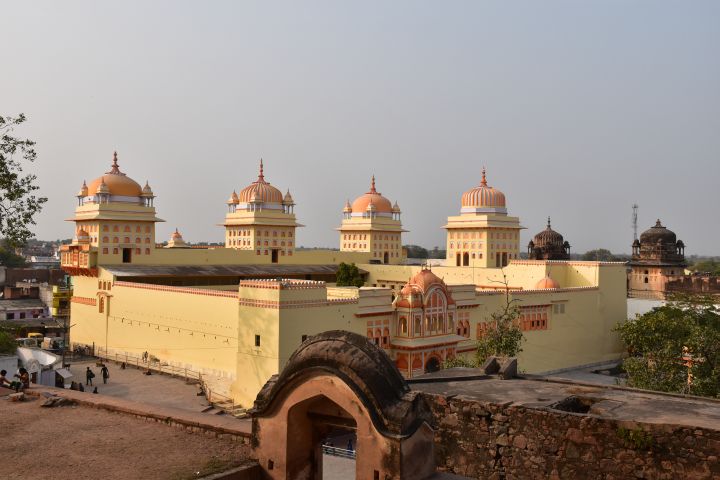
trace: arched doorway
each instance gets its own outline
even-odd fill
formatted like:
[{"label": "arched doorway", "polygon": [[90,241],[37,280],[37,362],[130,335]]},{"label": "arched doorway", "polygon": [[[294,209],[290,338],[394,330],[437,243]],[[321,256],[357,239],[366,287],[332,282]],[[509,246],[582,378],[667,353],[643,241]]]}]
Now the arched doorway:
[{"label": "arched doorway", "polygon": [[469,266],[469,253],[467,252],[466,251],[463,255],[463,266]]},{"label": "arched doorway", "polygon": [[456,266],[461,266],[461,253],[458,252],[456,255]]},{"label": "arched doorway", "polygon": [[385,252],[383,258],[383,262],[384,264],[388,264],[389,262],[389,253],[387,252]]},{"label": "arched doorway", "polygon": [[[294,467],[289,472],[288,478],[309,478],[313,479],[354,478],[356,469],[355,460],[357,444],[356,436],[357,424],[354,418],[342,407],[324,395],[319,395],[296,404],[288,411],[287,420],[289,426],[293,426],[293,443],[286,453],[286,465]],[[314,475],[305,477],[308,470],[314,470]]]},{"label": "arched doorway", "polygon": [[[327,477],[329,439],[343,438],[344,450],[348,452],[352,439],[356,439],[352,449],[357,451],[354,473],[356,479],[375,479],[426,478],[434,472],[434,433],[431,427],[432,414],[428,405],[413,393],[393,363],[383,350],[360,335],[342,331],[329,331],[307,339],[290,358],[282,372],[269,380],[258,395],[252,410],[252,443],[256,457],[263,470],[263,478],[275,480],[316,480]],[[341,446],[334,442],[334,449]]]},{"label": "arched doorway", "polygon": [[425,372],[428,373],[439,371],[441,367],[439,359],[436,357],[431,357],[426,363],[425,368]]}]

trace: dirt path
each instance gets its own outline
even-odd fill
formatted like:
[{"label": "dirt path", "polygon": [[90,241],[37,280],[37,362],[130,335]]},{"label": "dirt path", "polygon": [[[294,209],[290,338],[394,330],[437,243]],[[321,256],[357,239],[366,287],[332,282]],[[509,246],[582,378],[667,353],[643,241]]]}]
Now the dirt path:
[{"label": "dirt path", "polygon": [[176,428],[98,409],[79,406],[46,409],[40,407],[41,399],[18,403],[0,397],[0,413],[3,423],[0,433],[0,450],[4,459],[1,478],[8,479],[79,480],[100,478],[108,480],[149,479],[181,480],[194,478],[238,465],[248,458],[250,448],[232,440],[223,440],[204,434],[192,434]]}]

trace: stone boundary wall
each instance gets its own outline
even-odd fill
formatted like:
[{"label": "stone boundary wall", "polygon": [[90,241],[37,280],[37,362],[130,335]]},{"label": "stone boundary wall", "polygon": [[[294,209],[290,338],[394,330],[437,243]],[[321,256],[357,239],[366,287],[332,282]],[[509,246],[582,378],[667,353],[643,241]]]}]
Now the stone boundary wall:
[{"label": "stone boundary wall", "polygon": [[[95,396],[91,394],[51,388],[46,387],[42,390],[28,389],[24,391],[26,395],[35,396],[43,398],[43,393],[47,392],[68,399],[85,408],[95,408],[118,414],[131,416],[145,421],[159,423],[181,429],[191,433],[203,434],[221,439],[227,439],[249,445],[251,436],[249,431],[245,432],[239,429],[227,428],[197,419],[198,415],[205,414],[188,414],[184,416],[184,412],[166,412],[163,408],[140,404],[136,405],[124,405],[122,400],[111,398]],[[213,420],[210,416],[207,420]]]},{"label": "stone boundary wall", "polygon": [[624,479],[633,478],[656,479],[720,479],[720,431],[675,425],[638,423],[554,410],[514,406],[511,402],[496,404],[439,395],[424,394],[433,412],[435,420],[435,453],[438,470],[475,478],[498,479]]}]

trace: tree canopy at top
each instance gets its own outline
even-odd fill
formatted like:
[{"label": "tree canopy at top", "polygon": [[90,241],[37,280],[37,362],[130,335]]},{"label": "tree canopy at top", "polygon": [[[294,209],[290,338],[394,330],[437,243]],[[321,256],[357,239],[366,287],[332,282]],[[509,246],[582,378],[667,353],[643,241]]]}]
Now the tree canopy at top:
[{"label": "tree canopy at top", "polygon": [[35,142],[28,139],[20,139],[13,135],[15,128],[27,120],[25,115],[21,113],[16,117],[6,117],[0,116],[0,236],[5,237],[11,245],[15,246],[24,244],[33,235],[28,226],[35,224],[34,216],[40,211],[47,198],[37,196],[33,193],[40,188],[35,183],[36,176],[32,174],[23,174],[23,162],[34,162],[38,156],[34,148]]}]

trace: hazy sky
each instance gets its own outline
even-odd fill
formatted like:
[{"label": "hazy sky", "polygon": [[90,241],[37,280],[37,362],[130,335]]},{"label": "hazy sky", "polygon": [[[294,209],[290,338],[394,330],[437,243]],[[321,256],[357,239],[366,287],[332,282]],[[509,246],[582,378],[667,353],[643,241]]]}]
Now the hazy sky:
[{"label": "hazy sky", "polygon": [[62,221],[72,215],[79,186],[108,170],[113,150],[118,149],[121,169],[142,184],[147,178],[156,193],[157,214],[168,222],[157,227],[160,241],[178,226],[188,241],[222,241],[226,198],[256,179],[258,159],[264,157],[266,180],[294,195],[298,220],[307,226],[298,233],[298,245],[338,247],[336,231],[344,202],[367,191],[371,174],[376,174],[378,190],[402,207],[406,243],[445,246],[445,217],[458,214],[462,192],[478,184],[482,166],[487,165],[489,183],[507,194],[509,214],[521,217],[523,245],[545,225],[547,215],[578,253],[598,246],[629,253],[632,240],[631,205],[638,202],[641,232],[659,218],[687,243],[687,253],[719,254],[720,108],[720,1],[567,1],[427,2],[411,1],[201,2],[160,1],[84,2],[0,2],[0,115],[24,113],[30,118],[20,133],[37,141],[38,161],[33,167],[48,202],[35,230],[40,239],[70,238],[73,226]]}]

